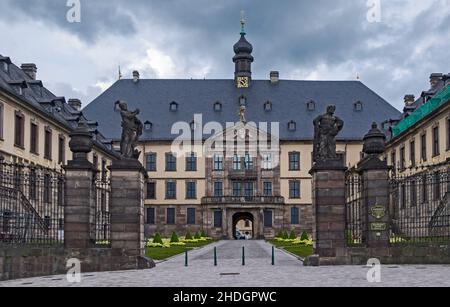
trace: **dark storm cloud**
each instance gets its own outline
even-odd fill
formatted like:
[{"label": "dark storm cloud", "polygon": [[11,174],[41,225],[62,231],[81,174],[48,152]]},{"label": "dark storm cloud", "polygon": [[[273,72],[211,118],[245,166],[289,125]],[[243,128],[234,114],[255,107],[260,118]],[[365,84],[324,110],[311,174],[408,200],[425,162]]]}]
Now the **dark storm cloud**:
[{"label": "dark storm cloud", "polygon": [[12,22],[21,22],[24,20],[18,17],[16,13],[21,13],[27,18],[34,20],[41,20],[76,34],[82,39],[92,42],[96,40],[101,34],[106,33],[121,35],[131,35],[137,32],[131,17],[121,10],[120,7],[112,4],[115,1],[103,0],[80,0],[82,21],[81,23],[69,23],[66,18],[68,10],[71,8],[67,6],[67,0],[2,0],[2,4],[0,4],[1,11],[10,13],[1,17],[8,18]]},{"label": "dark storm cloud", "polygon": [[[3,0],[0,9],[12,12],[0,18],[20,23],[26,18],[36,19],[74,34],[92,45],[106,34],[112,34],[119,40],[125,37],[138,36],[155,26],[163,30],[159,35],[169,37],[161,42],[163,50],[175,50],[176,56],[185,58],[187,62],[200,58],[214,65],[207,78],[230,78],[233,68],[231,61],[233,43],[238,40],[240,10],[246,10],[248,39],[255,47],[254,54],[255,58],[254,73],[257,78],[267,78],[269,70],[280,70],[283,77],[297,70],[303,72],[314,71],[321,63],[333,70],[353,65],[367,85],[400,108],[402,95],[410,92],[418,94],[426,85],[428,74],[435,71],[450,72],[450,63],[448,59],[449,42],[442,42],[450,36],[450,13],[448,0],[433,0],[434,5],[416,16],[400,21],[388,13],[400,13],[410,0],[382,0],[383,23],[370,24],[366,19],[368,9],[366,0],[245,0],[82,0],[82,24],[71,24],[66,21],[66,0]],[[415,50],[428,44],[429,39],[442,36],[441,42],[434,41],[416,56]],[[352,71],[341,71],[341,78],[350,78]],[[328,75],[321,73],[321,78],[328,79]],[[154,37],[142,37],[151,42]],[[419,0],[415,3],[424,3]]]}]

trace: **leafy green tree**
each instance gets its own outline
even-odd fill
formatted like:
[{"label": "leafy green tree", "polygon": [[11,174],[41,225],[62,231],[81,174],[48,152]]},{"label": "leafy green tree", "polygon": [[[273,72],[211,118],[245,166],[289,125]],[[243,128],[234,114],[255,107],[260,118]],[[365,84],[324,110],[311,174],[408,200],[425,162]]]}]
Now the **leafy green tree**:
[{"label": "leafy green tree", "polygon": [[169,242],[174,243],[178,243],[179,241],[179,239],[177,234],[174,230],[173,234],[172,232],[171,241]]},{"label": "leafy green tree", "polygon": [[293,230],[290,232],[289,239],[294,240],[298,237],[297,236],[294,230]]},{"label": "leafy green tree", "polygon": [[301,235],[301,240],[309,240],[309,237],[306,231],[303,231]]},{"label": "leafy green tree", "polygon": [[192,235],[189,230],[188,230],[185,237],[186,240],[192,240],[193,239]]},{"label": "leafy green tree", "polygon": [[158,232],[156,233],[155,234],[155,235],[153,239],[153,243],[156,243],[163,244],[163,241],[160,233]]}]

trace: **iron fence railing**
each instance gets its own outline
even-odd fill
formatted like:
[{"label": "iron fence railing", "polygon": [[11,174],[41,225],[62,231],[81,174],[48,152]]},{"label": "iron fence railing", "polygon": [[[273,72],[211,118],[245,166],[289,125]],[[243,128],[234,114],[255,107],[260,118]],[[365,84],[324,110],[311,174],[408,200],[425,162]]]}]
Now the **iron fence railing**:
[{"label": "iron fence railing", "polygon": [[97,179],[94,186],[95,188],[95,233],[92,235],[95,239],[95,244],[98,246],[110,246],[110,234],[111,230],[110,223],[110,205],[111,189],[110,182],[107,176],[102,176],[102,179]]},{"label": "iron fence railing", "polygon": [[450,164],[445,164],[437,168],[433,168],[412,174],[402,175],[393,175],[390,184],[391,191],[390,199],[393,210],[391,230],[391,243],[395,244],[402,243],[450,242]]},{"label": "iron fence railing", "polygon": [[363,184],[362,176],[353,169],[347,172],[346,177],[346,235],[346,241],[349,246],[365,244],[365,240],[366,218],[364,213],[363,198],[362,192]]},{"label": "iron fence railing", "polygon": [[25,244],[48,245],[59,245],[64,243],[64,205],[65,177],[62,170],[49,169],[37,166],[18,164],[13,164],[2,162],[0,165],[0,244],[19,245]]}]

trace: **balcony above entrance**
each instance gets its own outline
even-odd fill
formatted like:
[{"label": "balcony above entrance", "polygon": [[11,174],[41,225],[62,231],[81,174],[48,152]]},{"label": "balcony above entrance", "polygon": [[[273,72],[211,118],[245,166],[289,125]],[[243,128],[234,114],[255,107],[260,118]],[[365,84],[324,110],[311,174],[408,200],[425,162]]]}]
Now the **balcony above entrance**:
[{"label": "balcony above entrance", "polygon": [[272,196],[270,197],[262,196],[244,197],[246,196],[239,197],[227,196],[222,197],[206,197],[202,198],[202,204],[206,205],[217,204],[259,204],[282,205],[285,203],[284,197],[278,196]]}]

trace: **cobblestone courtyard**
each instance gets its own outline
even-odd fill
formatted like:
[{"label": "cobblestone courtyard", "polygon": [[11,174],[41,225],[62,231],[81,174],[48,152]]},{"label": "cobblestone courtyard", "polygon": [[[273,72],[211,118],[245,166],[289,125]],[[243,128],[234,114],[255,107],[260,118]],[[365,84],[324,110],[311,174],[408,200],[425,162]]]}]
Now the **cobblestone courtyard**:
[{"label": "cobblestone courtyard", "polygon": [[[369,284],[366,279],[368,268],[360,266],[322,267],[316,268],[303,266],[301,262],[294,257],[280,250],[276,250],[276,266],[271,266],[271,246],[263,241],[222,241],[193,252],[189,254],[189,267],[184,267],[184,255],[178,256],[167,261],[158,263],[156,269],[141,271],[111,272],[83,274],[82,282],[78,284],[71,284],[67,282],[65,276],[58,276],[1,282],[0,287],[20,286],[81,287],[99,286],[104,287],[125,287],[132,286],[155,287],[303,287],[329,286],[333,287],[350,286],[359,287],[382,286],[450,286],[450,266],[382,266],[382,282],[378,284]],[[218,266],[214,268],[213,255],[213,249],[216,245],[218,252]],[[241,252],[242,246],[246,246],[246,266],[242,266]]]}]

